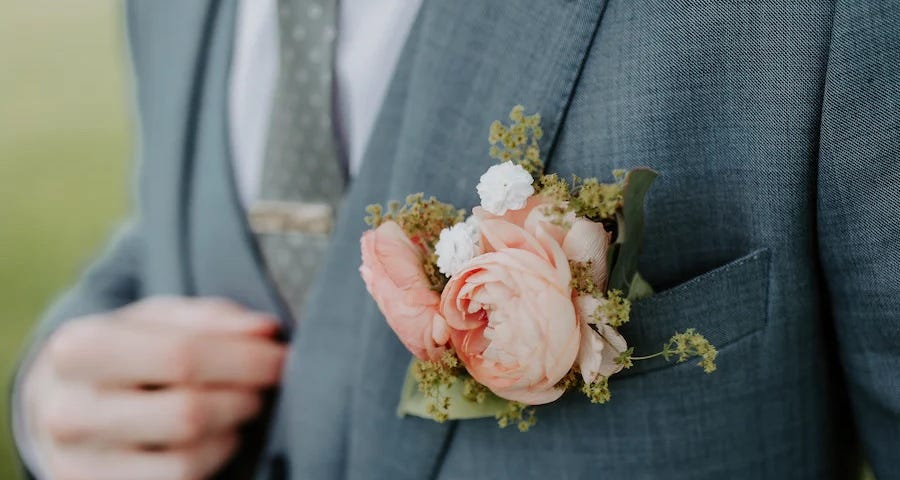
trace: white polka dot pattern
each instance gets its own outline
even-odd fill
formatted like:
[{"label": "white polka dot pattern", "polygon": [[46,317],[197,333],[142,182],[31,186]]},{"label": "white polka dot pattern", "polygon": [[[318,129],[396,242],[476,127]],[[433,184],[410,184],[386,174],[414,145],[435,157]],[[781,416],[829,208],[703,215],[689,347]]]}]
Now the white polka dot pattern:
[{"label": "white polka dot pattern", "polygon": [[[279,0],[280,73],[275,94],[266,155],[260,187],[260,199],[294,202],[326,203],[335,208],[342,194],[345,178],[339,158],[332,118],[332,75],[336,17],[336,0]],[[269,270],[296,318],[302,310],[303,301],[328,244],[328,236],[293,232],[259,234],[258,238]]]}]

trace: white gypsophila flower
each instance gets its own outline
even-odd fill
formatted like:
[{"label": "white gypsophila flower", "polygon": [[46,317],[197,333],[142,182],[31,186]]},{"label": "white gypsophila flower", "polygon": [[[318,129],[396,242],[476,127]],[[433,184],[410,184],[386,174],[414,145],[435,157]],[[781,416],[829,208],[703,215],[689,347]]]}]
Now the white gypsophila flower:
[{"label": "white gypsophila flower", "polygon": [[528,198],[534,194],[533,179],[532,175],[522,167],[511,162],[511,160],[501,164],[492,166],[480,178],[477,190],[481,200],[481,207],[495,215],[502,216],[509,210],[518,210],[525,206]]},{"label": "white gypsophila flower", "polygon": [[435,247],[435,252],[437,256],[437,265],[441,273],[451,276],[458,272],[468,261],[480,254],[480,248],[479,233],[476,224],[467,221],[444,229],[440,233],[439,239]]}]

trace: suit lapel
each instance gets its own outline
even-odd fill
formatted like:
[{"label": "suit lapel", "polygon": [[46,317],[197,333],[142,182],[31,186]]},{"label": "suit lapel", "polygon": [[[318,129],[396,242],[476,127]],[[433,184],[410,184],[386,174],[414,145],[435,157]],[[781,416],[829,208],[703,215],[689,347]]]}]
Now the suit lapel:
[{"label": "suit lapel", "polygon": [[219,5],[209,28],[209,39],[202,59],[205,63],[201,70],[196,108],[195,137],[187,155],[190,186],[185,203],[188,258],[194,294],[231,298],[252,309],[278,313],[285,322],[286,329],[290,330],[290,317],[265,269],[254,238],[248,227],[246,214],[237,194],[227,126],[228,117],[227,98],[237,0],[218,0]]},{"label": "suit lapel", "polygon": [[[395,132],[397,138],[387,197],[377,200],[403,199],[407,194],[420,191],[467,209],[477,204],[475,189],[479,176],[493,163],[488,156],[487,130],[492,120],[504,118],[512,106],[519,103],[542,114],[545,132],[542,148],[545,155],[550,151],[604,6],[603,2],[531,0],[512,2],[437,0],[425,2],[419,20],[418,35],[409,39],[417,45],[411,56],[403,109],[403,129]],[[375,309],[368,308],[371,313],[356,327],[361,343],[354,354],[358,357],[346,463],[348,478],[428,478],[437,472],[454,423],[442,424],[416,418],[398,419],[394,414],[409,355]],[[361,219],[364,205],[356,204],[344,214]],[[354,269],[345,269],[348,276],[344,282],[360,282]]]},{"label": "suit lapel", "polygon": [[143,294],[184,294],[190,291],[190,273],[187,267],[184,227],[187,181],[186,171],[188,147],[193,141],[198,81],[202,81],[200,72],[205,60],[200,53],[208,42],[210,24],[216,0],[202,0],[191,2],[166,2],[165,7],[156,1],[134,1],[127,2],[128,39],[131,49],[136,87],[135,92],[141,115],[140,162],[141,178],[152,179],[152,189],[141,189],[141,215],[156,226],[156,241],[147,243],[147,256],[155,260],[143,266],[151,289]]}]

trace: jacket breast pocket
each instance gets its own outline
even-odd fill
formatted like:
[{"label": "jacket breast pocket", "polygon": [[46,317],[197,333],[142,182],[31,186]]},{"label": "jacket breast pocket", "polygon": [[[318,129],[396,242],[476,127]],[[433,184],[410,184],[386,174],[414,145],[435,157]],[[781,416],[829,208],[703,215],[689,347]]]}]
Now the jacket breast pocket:
[{"label": "jacket breast pocket", "polygon": [[[704,335],[719,351],[763,328],[767,323],[770,252],[766,249],[760,249],[672,288],[645,299],[636,301],[632,306],[630,321],[619,329],[637,356],[658,352],[673,334],[692,328]],[[621,377],[669,367],[676,364],[661,358],[635,362],[634,366],[617,374],[613,378]]]}]

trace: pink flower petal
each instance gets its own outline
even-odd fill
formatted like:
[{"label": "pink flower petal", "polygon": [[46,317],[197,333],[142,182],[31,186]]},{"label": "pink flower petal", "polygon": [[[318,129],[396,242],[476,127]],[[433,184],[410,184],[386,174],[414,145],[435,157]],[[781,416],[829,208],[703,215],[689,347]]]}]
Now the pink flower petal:
[{"label": "pink flower petal", "polygon": [[601,290],[605,290],[608,274],[606,260],[608,247],[611,235],[603,228],[602,224],[578,217],[572,225],[562,244],[562,249],[570,260],[581,262],[591,262],[591,270],[594,281]]}]

